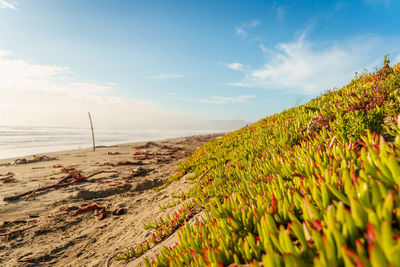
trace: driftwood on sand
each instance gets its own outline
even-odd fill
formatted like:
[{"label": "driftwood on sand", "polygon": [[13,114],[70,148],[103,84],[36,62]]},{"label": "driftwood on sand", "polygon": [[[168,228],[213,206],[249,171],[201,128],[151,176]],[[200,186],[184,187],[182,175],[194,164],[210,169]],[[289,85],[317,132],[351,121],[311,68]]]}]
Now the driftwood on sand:
[{"label": "driftwood on sand", "polygon": [[59,188],[71,185],[77,182],[75,181],[72,182],[59,184],[58,183],[53,185],[43,187],[28,191],[17,195],[6,197],[4,197],[3,201],[12,201],[17,200],[23,197],[31,194],[35,192],[35,193],[44,191],[55,188]]},{"label": "driftwood on sand", "polygon": [[37,187],[31,194],[27,195],[29,196],[25,198],[25,201],[29,200],[38,190],[40,188],[40,184],[39,183]]},{"label": "driftwood on sand", "polygon": [[[71,174],[68,175],[55,184],[47,186],[41,187],[36,188],[35,190],[31,190],[20,194],[14,195],[15,196],[4,197],[3,201],[12,201],[17,200],[25,196],[29,196],[26,199],[26,200],[31,197],[36,193],[49,190],[52,189],[56,189],[71,185],[76,183],[79,181],[84,181],[91,177],[101,173],[110,172],[117,172],[115,171],[101,171],[94,173],[85,177],[81,176],[77,177],[75,173]],[[72,178],[72,181],[68,181],[71,180]]]}]

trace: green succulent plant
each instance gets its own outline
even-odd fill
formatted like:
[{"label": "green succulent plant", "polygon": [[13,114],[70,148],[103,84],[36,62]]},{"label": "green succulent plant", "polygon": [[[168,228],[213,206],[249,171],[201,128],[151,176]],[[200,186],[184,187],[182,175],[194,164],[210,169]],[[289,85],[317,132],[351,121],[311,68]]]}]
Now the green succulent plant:
[{"label": "green succulent plant", "polygon": [[[342,89],[329,92],[305,104],[265,118],[256,123],[205,144],[179,166],[179,171],[163,187],[191,172],[196,174],[191,179],[196,185],[187,192],[178,196],[184,203],[179,216],[163,218],[147,224],[146,228],[153,228],[155,237],[145,244],[155,244],[178,227],[179,242],[173,248],[164,248],[155,259],[144,261],[147,266],[227,266],[231,264],[244,264],[255,266],[400,266],[400,116],[400,64],[390,67],[386,59],[383,68],[373,73],[363,73]],[[147,248],[140,245],[121,254],[118,259],[130,259],[144,254]],[[204,217],[193,224],[184,223],[200,210],[204,211]]]}]

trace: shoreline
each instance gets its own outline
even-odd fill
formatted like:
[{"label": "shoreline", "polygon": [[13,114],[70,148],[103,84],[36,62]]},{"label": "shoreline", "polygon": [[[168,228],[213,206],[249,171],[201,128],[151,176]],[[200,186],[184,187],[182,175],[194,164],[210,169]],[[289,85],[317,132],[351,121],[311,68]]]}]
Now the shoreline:
[{"label": "shoreline", "polygon": [[[0,161],[21,158],[26,157],[30,157],[33,155],[47,154],[54,153],[70,151],[92,149],[91,143],[89,141],[86,143],[68,143],[61,144],[57,143],[51,144],[42,144],[30,145],[25,147],[9,149],[4,149],[10,151],[10,156],[3,156],[4,152],[1,150],[0,157]],[[99,145],[95,147],[106,147],[122,145],[127,145],[131,144],[140,143],[152,141],[160,141],[178,138],[193,136],[211,135],[215,134],[220,135],[226,134],[228,132],[198,132],[196,131],[192,133],[188,132],[183,133],[182,135],[178,134],[173,134],[165,136],[161,136],[137,137],[132,137],[133,140],[126,140],[106,141],[101,139],[96,141],[96,145],[99,141]],[[27,152],[19,152],[21,151],[29,151]]]},{"label": "shoreline", "polygon": [[[29,266],[36,265],[57,266],[94,266],[103,265],[107,258],[117,251],[144,241],[146,233],[143,229],[143,223],[168,214],[171,210],[162,211],[159,207],[174,200],[170,195],[188,190],[192,185],[183,178],[158,192],[151,189],[160,185],[176,172],[177,165],[192,153],[199,146],[223,134],[212,134],[173,138],[156,141],[138,142],[108,146],[98,146],[94,152],[90,149],[69,150],[47,153],[44,161],[35,161],[19,164],[8,164],[17,158],[0,159],[0,240],[0,265],[11,266]],[[4,198],[14,197],[25,192],[29,193],[11,201],[4,201]],[[37,153],[38,157],[45,155]],[[113,265],[121,265],[114,262]]]},{"label": "shoreline", "polygon": [[[166,137],[152,138],[135,141],[125,141],[127,142],[122,141],[121,143],[116,143],[110,142],[110,144],[104,144],[96,145],[96,149],[99,148],[111,148],[119,146],[134,145],[150,142],[161,142],[175,139],[191,137],[202,136],[207,136],[212,135],[221,136],[226,134],[229,132],[219,132],[215,133],[206,133],[202,134],[188,135],[172,137]],[[60,149],[48,151],[41,152],[29,153],[19,156],[14,156],[0,157],[0,165],[8,161],[35,156],[41,156],[62,153],[67,153],[69,152],[74,153],[79,151],[92,152],[92,146],[86,147],[85,147]],[[27,149],[34,151],[34,149],[41,146],[37,146],[32,148]],[[67,144],[66,146],[71,146]],[[62,147],[62,145],[58,147]]]}]

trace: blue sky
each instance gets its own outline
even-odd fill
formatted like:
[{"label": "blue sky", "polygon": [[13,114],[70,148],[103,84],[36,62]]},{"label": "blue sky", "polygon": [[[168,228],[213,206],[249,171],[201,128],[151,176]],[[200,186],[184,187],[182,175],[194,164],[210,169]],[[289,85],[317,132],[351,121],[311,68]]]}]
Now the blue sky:
[{"label": "blue sky", "polygon": [[400,2],[392,0],[328,1],[193,1],[151,1],[110,1],[0,0],[0,114],[0,125],[14,125],[79,126],[87,124],[86,112],[91,110],[99,126],[124,128],[128,125],[141,125],[146,128],[188,127],[204,120],[231,120],[238,119],[252,122],[298,103],[304,103],[328,89],[342,86],[349,82],[356,71],[371,70],[380,65],[385,54],[389,53],[393,63],[400,61]]}]

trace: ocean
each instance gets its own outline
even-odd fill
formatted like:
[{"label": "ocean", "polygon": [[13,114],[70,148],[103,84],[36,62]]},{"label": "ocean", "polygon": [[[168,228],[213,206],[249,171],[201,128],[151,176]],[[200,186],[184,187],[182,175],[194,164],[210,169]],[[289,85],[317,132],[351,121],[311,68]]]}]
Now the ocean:
[{"label": "ocean", "polygon": [[[29,156],[30,155],[67,150],[87,148],[92,147],[92,138],[90,128],[43,127],[8,126],[0,126],[0,159]],[[211,133],[213,131],[193,131],[171,130],[164,130],[160,131],[154,130],[128,130],[106,129],[95,129],[95,136],[96,146],[114,145],[119,144],[152,140],[152,141],[185,136]]]}]

